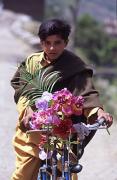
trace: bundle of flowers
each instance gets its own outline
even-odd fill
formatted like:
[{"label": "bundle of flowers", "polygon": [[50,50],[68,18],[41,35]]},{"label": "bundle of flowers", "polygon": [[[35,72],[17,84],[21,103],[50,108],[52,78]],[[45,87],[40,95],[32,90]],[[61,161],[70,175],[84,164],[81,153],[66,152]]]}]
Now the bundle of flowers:
[{"label": "bundle of flowers", "polygon": [[[59,91],[53,92],[52,94],[54,85],[60,80],[61,80],[61,73],[58,71],[51,71],[50,67],[43,69],[39,69],[38,64],[35,66],[32,64],[32,67],[29,63],[29,70],[24,66],[21,67],[21,84],[23,81],[24,85],[24,90],[21,95],[26,97],[26,98],[29,102],[28,106],[35,106],[36,108],[35,112],[33,114],[30,123],[29,121],[31,130],[39,130],[40,132],[40,138],[41,138],[39,143],[40,155],[39,154],[40,159],[42,159],[46,158],[47,154],[46,152],[45,154],[45,148],[49,153],[52,149],[53,150],[55,142],[58,147],[61,142],[63,143],[61,144],[68,143],[68,138],[73,131],[75,131],[72,121],[71,115],[80,115],[82,114],[83,104],[84,100],[82,96],[75,96],[66,88],[63,89]],[[27,85],[31,85],[30,91]],[[35,71],[33,73],[32,69],[34,69],[34,66],[35,67]]]},{"label": "bundle of flowers", "polygon": [[48,92],[47,91],[43,93],[41,97],[37,99],[35,103],[36,109],[37,110],[33,113],[32,118],[30,122],[31,129],[35,130],[39,129],[40,130],[48,130],[48,135],[42,135],[41,142],[40,140],[39,147],[40,149],[47,148],[52,148],[51,143],[52,145],[52,140],[55,136],[56,142],[58,139],[58,143],[59,142],[67,140],[70,134],[70,133],[74,131],[73,123],[72,122],[71,115],[80,115],[82,114],[83,104],[84,100],[82,96],[75,96],[66,88],[62,89],[62,90],[54,92],[53,94]]}]

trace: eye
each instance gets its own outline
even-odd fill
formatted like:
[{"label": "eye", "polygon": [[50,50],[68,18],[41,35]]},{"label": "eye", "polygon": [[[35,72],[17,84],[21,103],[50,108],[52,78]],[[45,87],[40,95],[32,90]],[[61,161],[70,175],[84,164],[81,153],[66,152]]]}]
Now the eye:
[{"label": "eye", "polygon": [[51,45],[50,41],[45,41],[45,45],[49,46],[50,45]]},{"label": "eye", "polygon": [[55,45],[60,45],[61,43],[61,41],[57,41],[56,40]]}]

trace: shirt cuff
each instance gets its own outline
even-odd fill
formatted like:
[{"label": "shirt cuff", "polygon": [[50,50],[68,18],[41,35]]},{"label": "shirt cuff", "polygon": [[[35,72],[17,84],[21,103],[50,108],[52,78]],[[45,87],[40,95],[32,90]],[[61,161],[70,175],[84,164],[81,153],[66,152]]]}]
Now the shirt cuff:
[{"label": "shirt cuff", "polygon": [[87,117],[88,118],[89,118],[93,115],[96,114],[100,107],[96,107],[92,109],[89,113]]}]

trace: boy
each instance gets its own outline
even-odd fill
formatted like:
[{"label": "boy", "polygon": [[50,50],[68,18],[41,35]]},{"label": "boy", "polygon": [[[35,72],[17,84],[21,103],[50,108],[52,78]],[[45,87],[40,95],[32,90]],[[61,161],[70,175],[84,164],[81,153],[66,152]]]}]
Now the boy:
[{"label": "boy", "polygon": [[[33,54],[27,58],[23,64],[25,64],[27,70],[29,70],[29,66],[33,63],[34,64],[39,64],[39,69],[44,68],[51,67],[51,71],[57,71],[61,72],[62,78],[59,82],[55,84],[54,91],[59,90],[66,87],[75,95],[82,95],[84,98],[84,109],[83,116],[89,123],[93,122],[98,118],[104,117],[106,120],[109,127],[112,123],[112,116],[108,113],[104,112],[99,100],[99,94],[92,83],[92,79],[93,73],[92,69],[85,64],[80,58],[71,52],[65,49],[67,45],[69,40],[69,36],[71,29],[70,25],[64,21],[57,19],[51,19],[53,20],[48,20],[42,23],[39,29],[39,33],[38,33],[41,43],[42,47],[42,51]],[[38,145],[40,136],[38,133],[34,133],[27,137],[26,135],[26,131],[29,127],[29,121],[31,116],[33,112],[33,107],[27,107],[26,97],[24,97],[20,94],[26,89],[31,89],[30,85],[22,83],[20,79],[21,72],[19,67],[16,73],[11,81],[11,84],[15,90],[14,98],[19,112],[19,118],[15,136],[13,142],[16,154],[16,169],[12,176],[12,180],[36,180],[40,163],[38,156],[39,152]],[[91,133],[84,143],[84,147],[89,141],[93,137],[94,133]],[[73,180],[78,179],[74,175]],[[76,117],[72,120],[74,121],[78,118]]]}]

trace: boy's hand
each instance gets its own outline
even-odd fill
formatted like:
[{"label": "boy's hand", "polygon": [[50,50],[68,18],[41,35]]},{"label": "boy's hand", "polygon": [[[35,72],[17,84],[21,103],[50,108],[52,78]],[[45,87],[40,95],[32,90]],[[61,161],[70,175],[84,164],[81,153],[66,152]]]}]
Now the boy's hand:
[{"label": "boy's hand", "polygon": [[26,110],[26,111],[22,120],[23,120],[24,126],[28,129],[30,129],[29,122],[32,116],[33,112],[34,111],[30,108],[32,107],[28,107]]},{"label": "boy's hand", "polygon": [[97,113],[98,117],[98,119],[103,118],[104,118],[106,122],[108,127],[110,127],[111,126],[113,122],[113,118],[112,115],[111,115],[103,110],[103,109],[100,108]]}]

